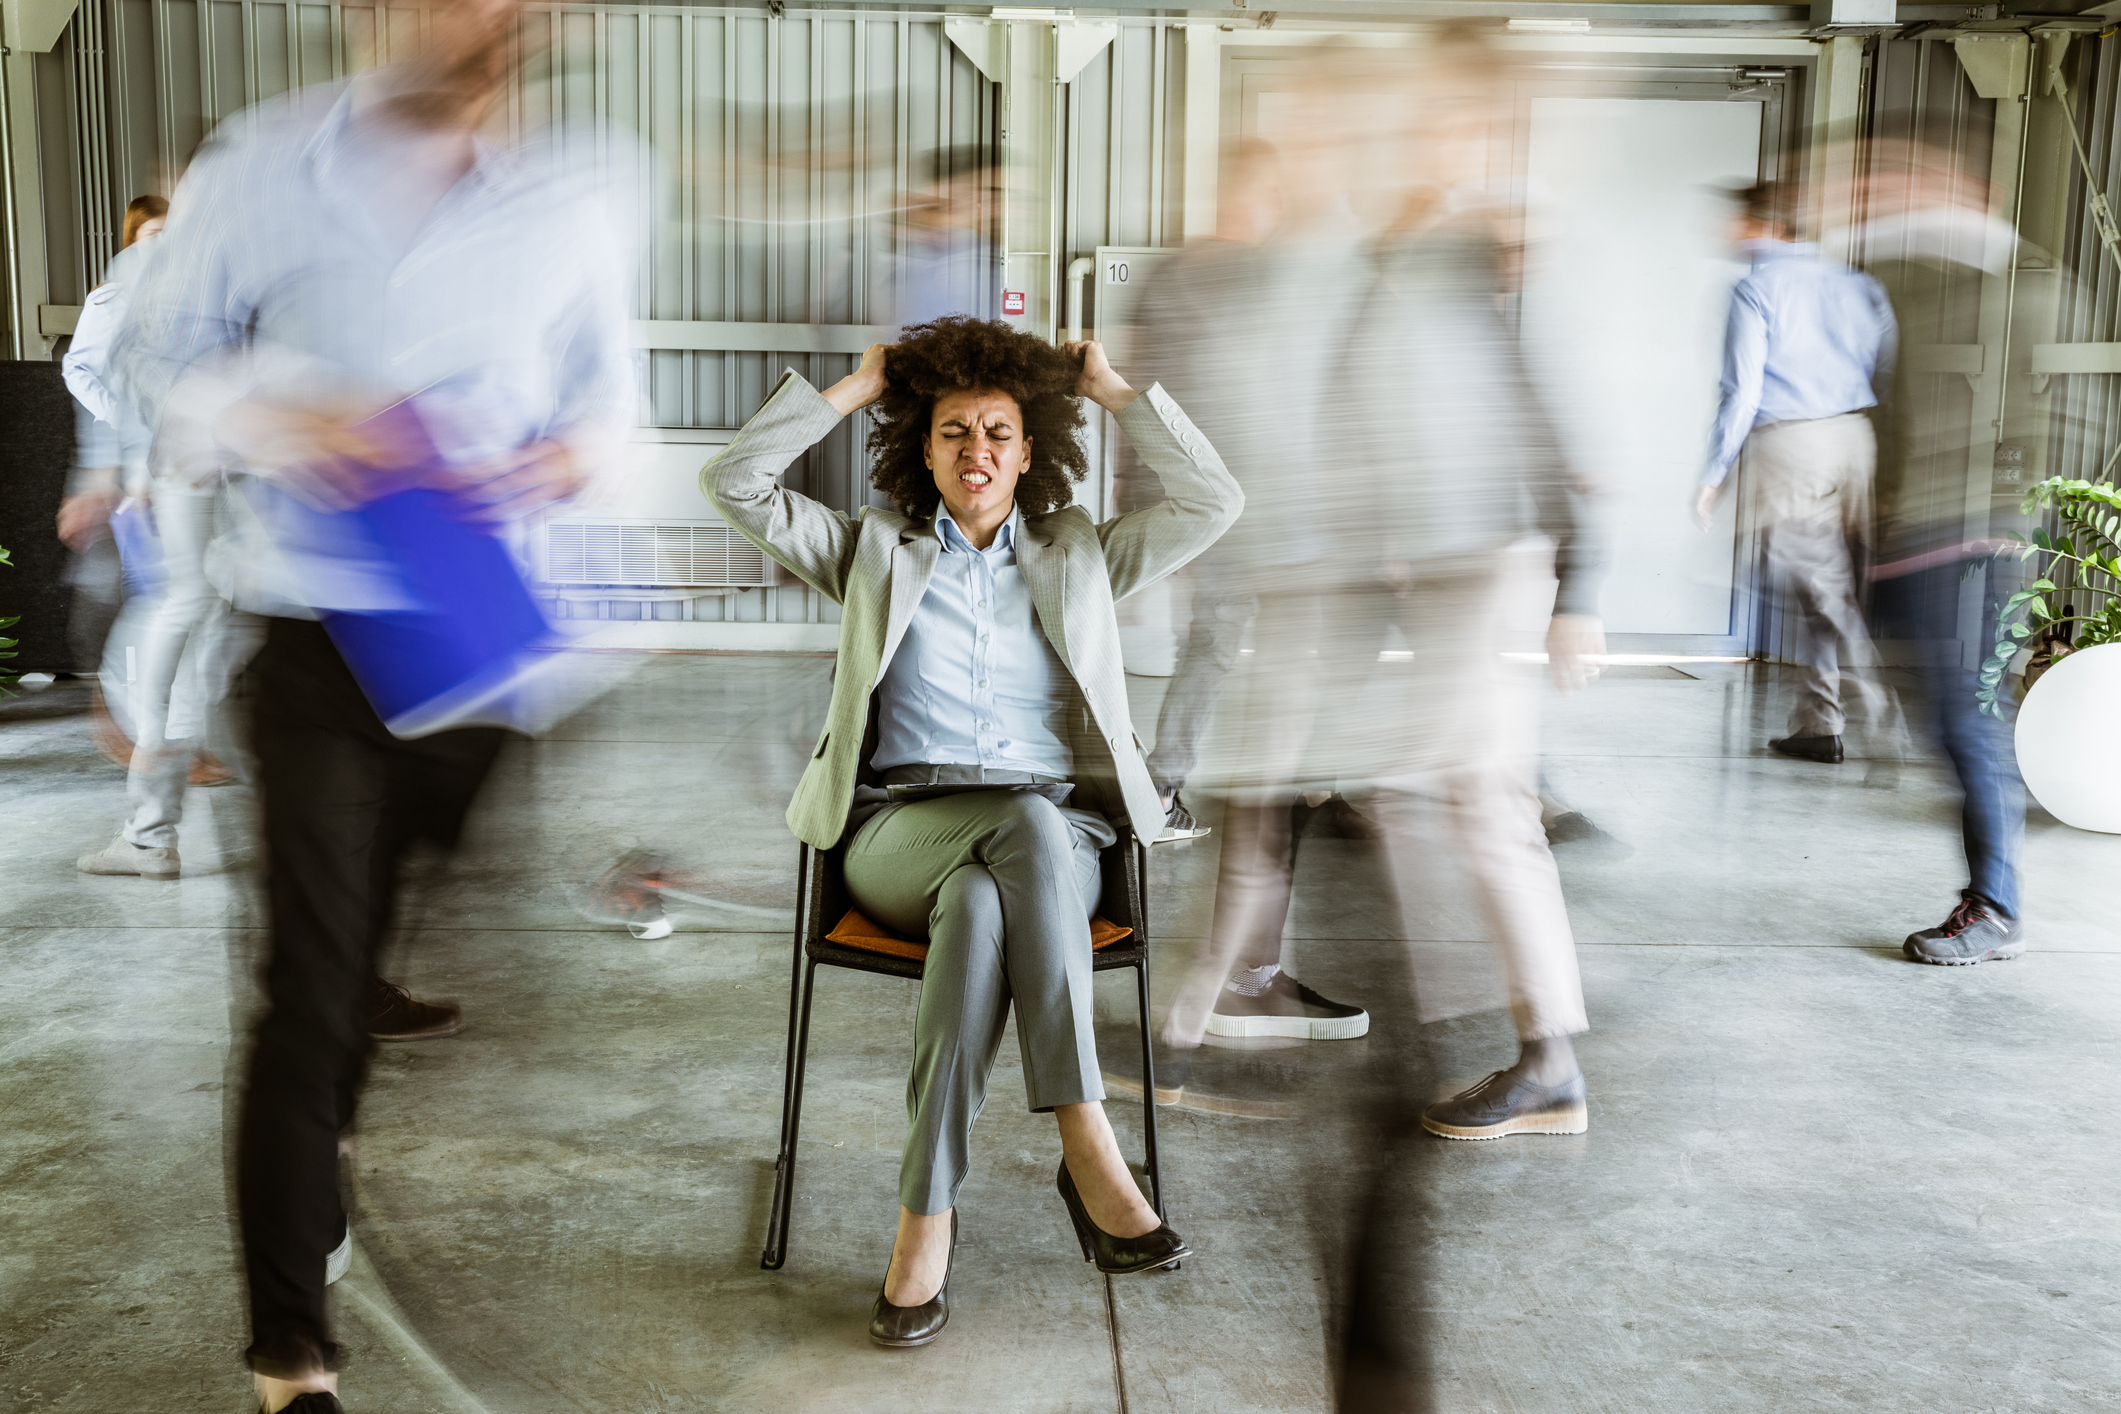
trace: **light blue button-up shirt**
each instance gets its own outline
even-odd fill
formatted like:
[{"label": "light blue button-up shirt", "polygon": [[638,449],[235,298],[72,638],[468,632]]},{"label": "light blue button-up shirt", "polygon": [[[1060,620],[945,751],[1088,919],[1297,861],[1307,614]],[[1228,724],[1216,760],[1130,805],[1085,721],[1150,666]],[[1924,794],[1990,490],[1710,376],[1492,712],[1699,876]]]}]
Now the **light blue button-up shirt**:
[{"label": "light blue button-up shirt", "polygon": [[1016,545],[1022,532],[1022,513],[1014,510],[986,551],[975,549],[940,507],[935,519],[941,550],[925,594],[880,682],[879,739],[870,763],[878,770],[905,764],[961,764],[1066,777],[1073,773],[1072,753],[1063,736],[1062,717],[1069,699],[1067,672],[1037,621],[1030,592],[1017,561]]},{"label": "light blue button-up shirt", "polygon": [[1703,486],[1721,486],[1753,427],[1784,421],[1825,419],[1873,407],[1891,376],[1898,334],[1888,299],[1877,280],[1820,256],[1817,245],[1762,241],[1753,243],[1753,269],[1734,289],[1726,341],[1719,410]]},{"label": "light blue button-up shirt", "polygon": [[[237,398],[262,390],[295,405],[342,400],[378,406],[414,393],[422,421],[442,455],[465,467],[541,439],[564,439],[589,467],[613,461],[636,409],[628,325],[637,242],[630,220],[642,159],[615,135],[534,131],[507,145],[477,140],[468,169],[456,175],[433,136],[406,132],[381,117],[404,71],[385,67],[347,81],[289,93],[227,120],[193,162],[173,202],[170,224],[111,355],[121,385],[162,445],[191,448],[210,465],[243,466],[212,444],[218,419]],[[241,607],[276,613],[405,607],[404,592],[341,517],[322,514],[263,478],[243,478],[246,540],[228,559],[240,568],[229,591]]]}]

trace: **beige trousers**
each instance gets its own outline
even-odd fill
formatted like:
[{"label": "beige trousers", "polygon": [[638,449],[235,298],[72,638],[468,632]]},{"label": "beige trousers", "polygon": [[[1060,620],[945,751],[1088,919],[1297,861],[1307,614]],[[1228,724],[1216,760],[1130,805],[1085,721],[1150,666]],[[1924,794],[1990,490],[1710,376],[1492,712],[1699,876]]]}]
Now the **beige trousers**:
[{"label": "beige trousers", "polygon": [[1859,412],[1825,419],[1781,422],[1755,429],[1746,442],[1745,459],[1770,567],[1787,587],[1803,629],[1800,694],[1787,726],[1791,736],[1842,735],[1848,723],[1843,700],[1844,673],[1869,722],[1877,722],[1888,709],[1875,677],[1877,662],[1857,598],[1852,548],[1868,537],[1876,448],[1871,422]]}]

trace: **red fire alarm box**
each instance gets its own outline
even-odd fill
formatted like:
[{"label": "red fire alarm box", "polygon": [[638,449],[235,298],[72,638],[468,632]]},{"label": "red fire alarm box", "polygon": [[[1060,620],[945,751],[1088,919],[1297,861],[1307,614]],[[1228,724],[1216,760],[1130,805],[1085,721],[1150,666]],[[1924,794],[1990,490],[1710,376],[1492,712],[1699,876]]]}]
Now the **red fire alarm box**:
[{"label": "red fire alarm box", "polygon": [[1004,315],[1023,315],[1026,311],[1026,293],[1019,291],[1004,291],[1002,298],[1002,311]]}]

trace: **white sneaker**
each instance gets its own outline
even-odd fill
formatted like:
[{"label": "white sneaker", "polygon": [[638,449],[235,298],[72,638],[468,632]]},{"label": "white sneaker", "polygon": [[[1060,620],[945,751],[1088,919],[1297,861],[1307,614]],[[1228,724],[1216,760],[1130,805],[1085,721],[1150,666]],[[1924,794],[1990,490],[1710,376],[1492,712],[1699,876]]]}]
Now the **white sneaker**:
[{"label": "white sneaker", "polygon": [[1164,826],[1153,842],[1157,843],[1205,837],[1212,833],[1212,828],[1199,825],[1175,792],[1167,811],[1167,818]]},{"label": "white sneaker", "polygon": [[350,1226],[341,1242],[327,1257],[325,1284],[328,1286],[334,1284],[344,1277],[349,1269],[352,1253]]},{"label": "white sneaker", "polygon": [[179,852],[176,847],[150,848],[135,845],[126,840],[121,832],[107,847],[77,859],[77,868],[83,872],[100,875],[130,875],[159,880],[177,880],[180,876]]},{"label": "white sneaker", "polygon": [[1207,1033],[1224,1038],[1273,1037],[1315,1041],[1361,1038],[1369,1031],[1369,1016],[1362,1007],[1331,1001],[1284,972],[1277,972],[1264,992],[1254,998],[1223,989],[1207,1022]]}]

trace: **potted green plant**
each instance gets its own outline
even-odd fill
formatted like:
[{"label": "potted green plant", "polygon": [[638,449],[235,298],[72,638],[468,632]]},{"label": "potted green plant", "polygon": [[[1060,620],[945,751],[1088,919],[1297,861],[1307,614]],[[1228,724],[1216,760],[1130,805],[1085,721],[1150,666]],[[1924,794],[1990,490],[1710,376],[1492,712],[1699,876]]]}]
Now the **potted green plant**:
[{"label": "potted green plant", "polygon": [[2041,664],[2030,672],[2016,727],[2017,756],[2028,790],[2054,817],[2079,828],[2121,834],[2121,733],[2115,730],[2116,703],[2121,703],[2121,490],[2112,484],[2056,477],[2031,486],[2023,499],[2024,512],[2053,511],[2056,533],[2038,527],[1996,553],[2040,561],[2039,578],[2004,602],[1994,649],[1978,676],[1981,710],[2001,717],[2006,672],[2021,648],[2038,648]]}]

